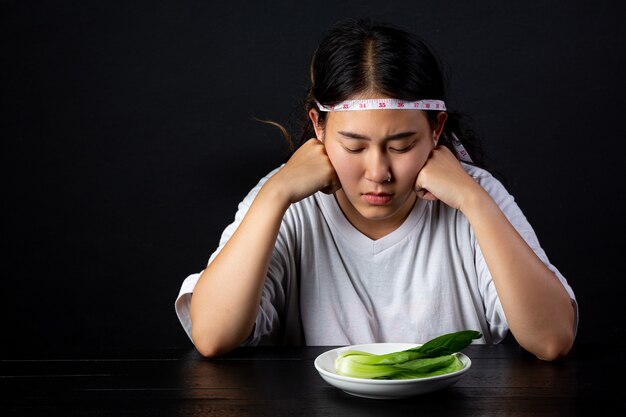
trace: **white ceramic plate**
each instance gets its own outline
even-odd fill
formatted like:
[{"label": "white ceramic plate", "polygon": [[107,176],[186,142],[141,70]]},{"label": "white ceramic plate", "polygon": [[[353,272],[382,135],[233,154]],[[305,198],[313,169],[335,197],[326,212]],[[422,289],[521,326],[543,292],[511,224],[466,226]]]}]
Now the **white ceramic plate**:
[{"label": "white ceramic plate", "polygon": [[343,352],[351,349],[363,351],[375,354],[383,354],[400,351],[418,346],[417,344],[401,343],[373,343],[348,346],[333,349],[323,353],[315,359],[314,364],[321,377],[327,382],[349,394],[362,397],[377,399],[392,399],[403,398],[435,391],[449,386],[457,382],[471,367],[471,359],[462,353],[456,353],[464,365],[463,369],[447,374],[423,378],[396,380],[383,380],[356,378],[339,375],[335,372],[334,360]]}]

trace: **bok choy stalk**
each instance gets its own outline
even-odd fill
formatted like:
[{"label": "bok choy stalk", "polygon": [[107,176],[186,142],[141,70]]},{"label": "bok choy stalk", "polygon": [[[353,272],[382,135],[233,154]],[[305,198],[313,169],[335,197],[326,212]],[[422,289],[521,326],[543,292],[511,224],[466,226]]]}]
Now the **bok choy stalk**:
[{"label": "bok choy stalk", "polygon": [[348,350],[339,355],[335,362],[335,369],[337,374],[351,377],[375,379],[397,379],[420,378],[445,374],[462,369],[464,365],[455,354],[468,346],[473,340],[481,337],[482,333],[472,330],[466,330],[442,335],[431,340],[420,346],[402,351],[379,355],[355,350]]}]

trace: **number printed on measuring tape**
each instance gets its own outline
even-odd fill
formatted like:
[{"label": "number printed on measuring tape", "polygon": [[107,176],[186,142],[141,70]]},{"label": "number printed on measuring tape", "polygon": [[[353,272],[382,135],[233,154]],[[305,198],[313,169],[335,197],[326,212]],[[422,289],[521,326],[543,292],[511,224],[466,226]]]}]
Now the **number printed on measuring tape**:
[{"label": "number printed on measuring tape", "polygon": [[440,100],[427,100],[409,101],[384,98],[386,99],[375,99],[349,100],[330,105],[325,105],[315,101],[320,111],[330,112],[337,111],[369,110],[380,109],[406,109],[429,110],[433,110],[446,111],[446,107],[444,101]]}]

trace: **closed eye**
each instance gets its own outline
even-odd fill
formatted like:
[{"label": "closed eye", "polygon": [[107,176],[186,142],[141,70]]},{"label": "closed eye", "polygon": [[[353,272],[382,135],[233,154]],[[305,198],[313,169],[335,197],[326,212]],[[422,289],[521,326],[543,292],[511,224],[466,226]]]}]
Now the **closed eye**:
[{"label": "closed eye", "polygon": [[359,148],[355,149],[346,147],[345,146],[343,147],[347,152],[351,153],[355,153],[353,154],[359,153],[365,149],[363,148]]},{"label": "closed eye", "polygon": [[413,147],[415,144],[415,142],[414,142],[409,145],[405,147],[401,148],[396,148],[390,147],[389,149],[394,152],[399,153],[403,153],[408,151],[413,148]]}]

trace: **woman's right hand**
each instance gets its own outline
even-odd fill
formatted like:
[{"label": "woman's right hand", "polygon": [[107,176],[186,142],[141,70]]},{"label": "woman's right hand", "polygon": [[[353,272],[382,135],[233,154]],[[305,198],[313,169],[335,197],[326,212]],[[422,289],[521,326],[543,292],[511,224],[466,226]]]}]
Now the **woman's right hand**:
[{"label": "woman's right hand", "polygon": [[283,167],[273,176],[268,181],[267,185],[270,185],[283,193],[290,204],[296,203],[318,191],[331,194],[341,188],[341,184],[326,152],[324,144],[316,138],[312,138],[307,141],[294,153]]}]

